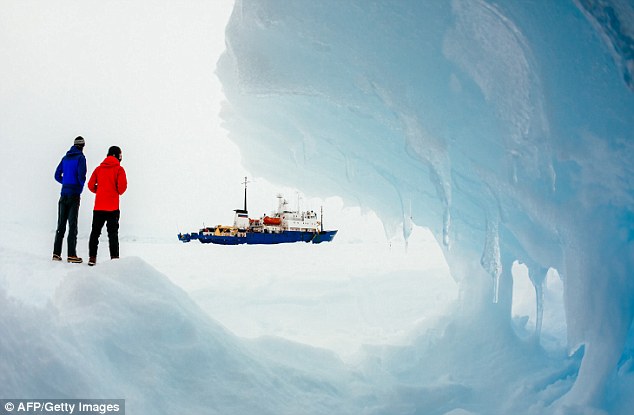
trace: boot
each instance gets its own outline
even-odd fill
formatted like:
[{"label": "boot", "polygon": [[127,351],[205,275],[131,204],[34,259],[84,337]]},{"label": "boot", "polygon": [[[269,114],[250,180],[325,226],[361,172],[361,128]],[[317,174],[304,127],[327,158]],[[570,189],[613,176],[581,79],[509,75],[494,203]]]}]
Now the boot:
[{"label": "boot", "polygon": [[89,257],[88,265],[90,266],[94,266],[96,263],[96,257]]},{"label": "boot", "polygon": [[84,260],[80,257],[74,256],[68,256],[67,261],[67,262],[72,263],[82,263],[83,261]]}]

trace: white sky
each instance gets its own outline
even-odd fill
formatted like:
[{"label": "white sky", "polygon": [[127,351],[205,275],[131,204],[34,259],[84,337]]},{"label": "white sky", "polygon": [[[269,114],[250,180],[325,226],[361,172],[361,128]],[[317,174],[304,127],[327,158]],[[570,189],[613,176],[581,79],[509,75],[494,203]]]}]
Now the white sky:
[{"label": "white sky", "polygon": [[[179,216],[204,219],[215,199],[207,195],[225,192],[231,184],[240,193],[240,178],[246,174],[240,163],[239,152],[220,127],[218,115],[222,99],[221,86],[214,73],[217,60],[224,47],[224,30],[233,5],[233,0],[74,1],[47,1],[0,0],[0,108],[0,136],[3,158],[0,191],[3,195],[2,219],[6,221],[29,221],[38,225],[54,227],[59,186],[53,179],[53,170],[77,134],[85,137],[89,174],[104,157],[109,145],[120,145],[130,183],[129,191],[122,199],[122,222],[131,226],[151,223],[174,232]],[[80,233],[87,232],[94,197],[85,189],[80,216]]]}]

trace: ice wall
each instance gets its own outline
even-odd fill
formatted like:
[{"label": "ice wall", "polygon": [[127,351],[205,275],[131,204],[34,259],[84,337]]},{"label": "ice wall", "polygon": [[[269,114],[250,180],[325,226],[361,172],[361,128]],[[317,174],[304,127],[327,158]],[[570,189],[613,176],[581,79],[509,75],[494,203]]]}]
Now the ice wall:
[{"label": "ice wall", "polygon": [[584,345],[584,357],[576,382],[561,404],[600,406],[616,369],[631,358],[625,344],[634,309],[634,283],[631,275],[634,258],[633,176],[631,161],[634,155],[634,96],[632,92],[634,9],[627,1],[521,2],[454,1],[450,2],[386,1],[313,1],[237,0],[226,32],[227,49],[217,67],[228,101],[222,114],[232,139],[240,146],[246,165],[259,175],[322,194],[335,194],[378,211],[391,231],[403,222],[406,235],[410,215],[415,223],[430,227],[441,245],[454,278],[460,283],[463,315],[510,315],[512,287],[511,265],[516,260],[526,264],[539,295],[548,268],[556,268],[564,279],[569,348],[571,352]]}]

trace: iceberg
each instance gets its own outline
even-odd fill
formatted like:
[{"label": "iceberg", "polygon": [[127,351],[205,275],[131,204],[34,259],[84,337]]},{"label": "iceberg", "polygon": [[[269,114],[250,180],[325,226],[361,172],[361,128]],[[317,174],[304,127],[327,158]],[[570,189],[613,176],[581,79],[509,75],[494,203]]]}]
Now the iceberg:
[{"label": "iceberg", "polygon": [[[493,2],[481,0],[454,0],[450,2],[382,1],[313,1],[237,0],[226,31],[226,50],[216,68],[227,99],[221,115],[232,140],[239,145],[245,165],[254,173],[295,187],[310,187],[315,193],[341,195],[347,202],[371,208],[382,218],[388,233],[394,233],[402,223],[405,238],[414,223],[432,230],[461,292],[453,318],[435,346],[417,347],[393,356],[389,371],[422,381],[432,374],[451,373],[461,363],[476,371],[477,355],[452,361],[446,351],[452,335],[469,333],[476,347],[500,346],[481,355],[493,366],[497,360],[533,359],[540,351],[510,337],[514,264],[525,264],[535,289],[538,343],[544,312],[544,290],[549,270],[556,270],[564,285],[568,354],[557,374],[541,382],[543,407],[553,411],[615,410],[632,388],[632,322],[634,311],[634,173],[631,161],[634,157],[634,7],[625,0],[577,0],[573,2]],[[408,390],[409,413],[434,404],[420,396],[468,396],[460,383],[437,380],[429,392]],[[444,355],[446,365],[423,375],[433,353]],[[417,365],[404,357],[407,353],[417,355]],[[515,351],[498,344],[505,338]],[[451,404],[445,410],[467,410]],[[480,373],[492,369],[482,364]],[[486,342],[481,336],[498,339]]]}]

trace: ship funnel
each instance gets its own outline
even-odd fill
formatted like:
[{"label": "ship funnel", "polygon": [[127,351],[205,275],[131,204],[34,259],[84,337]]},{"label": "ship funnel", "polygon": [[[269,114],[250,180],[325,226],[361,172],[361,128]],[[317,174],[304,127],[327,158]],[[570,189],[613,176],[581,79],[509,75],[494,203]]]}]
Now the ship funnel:
[{"label": "ship funnel", "polygon": [[238,228],[240,230],[245,230],[249,227],[249,223],[248,212],[245,210],[236,209],[235,211],[234,222],[234,227]]}]

